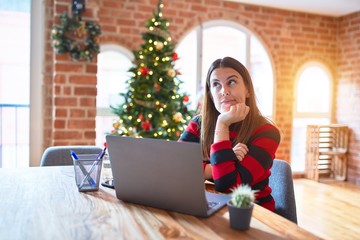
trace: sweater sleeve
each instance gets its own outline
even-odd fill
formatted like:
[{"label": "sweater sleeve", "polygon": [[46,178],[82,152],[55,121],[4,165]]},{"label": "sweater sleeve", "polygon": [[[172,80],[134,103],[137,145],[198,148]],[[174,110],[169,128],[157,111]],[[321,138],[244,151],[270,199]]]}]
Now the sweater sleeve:
[{"label": "sweater sleeve", "polygon": [[268,186],[269,169],[272,165],[273,160],[280,141],[280,133],[275,127],[269,124],[267,124],[258,128],[254,131],[246,145],[248,146],[249,151],[242,161],[238,161],[237,157],[232,149],[232,145],[231,141],[224,141],[212,144],[210,155],[210,160],[212,167],[214,183],[215,183],[215,190],[223,192],[228,192],[237,185],[244,183],[261,190]]},{"label": "sweater sleeve", "polygon": [[200,116],[195,116],[189,123],[188,125],[180,137],[178,141],[191,142],[200,142],[200,125],[199,120]]}]

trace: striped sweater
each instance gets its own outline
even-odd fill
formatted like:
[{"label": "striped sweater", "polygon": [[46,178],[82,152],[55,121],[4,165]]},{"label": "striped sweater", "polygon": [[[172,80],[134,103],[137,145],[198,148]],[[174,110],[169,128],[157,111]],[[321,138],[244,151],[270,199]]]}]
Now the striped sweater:
[{"label": "striped sweater", "polygon": [[[237,157],[232,149],[235,144],[232,144],[232,141],[236,135],[236,132],[230,131],[230,140],[218,142],[211,145],[210,156],[210,161],[204,161],[203,166],[205,169],[206,164],[211,164],[212,168],[213,182],[214,180],[216,190],[222,192],[230,192],[232,188],[243,183],[251,186],[255,190],[259,190],[256,194],[256,202],[260,205],[272,211],[275,209],[275,202],[271,195],[271,189],[269,185],[270,170],[280,141],[280,134],[277,128],[270,124],[266,124],[257,128],[252,134],[249,140],[246,144],[249,150],[242,161],[238,161]],[[200,142],[200,127],[199,116],[195,116],[191,121],[181,136],[179,141]]]}]

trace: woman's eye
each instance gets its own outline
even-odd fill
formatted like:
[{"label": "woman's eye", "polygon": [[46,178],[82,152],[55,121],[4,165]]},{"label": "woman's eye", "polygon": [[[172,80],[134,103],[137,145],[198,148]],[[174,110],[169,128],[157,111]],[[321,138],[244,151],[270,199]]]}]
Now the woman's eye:
[{"label": "woman's eye", "polygon": [[230,85],[234,85],[236,82],[236,80],[232,79],[230,80],[229,80],[228,84]]},{"label": "woman's eye", "polygon": [[212,86],[215,87],[219,86],[219,83],[218,82],[214,82],[213,81]]}]

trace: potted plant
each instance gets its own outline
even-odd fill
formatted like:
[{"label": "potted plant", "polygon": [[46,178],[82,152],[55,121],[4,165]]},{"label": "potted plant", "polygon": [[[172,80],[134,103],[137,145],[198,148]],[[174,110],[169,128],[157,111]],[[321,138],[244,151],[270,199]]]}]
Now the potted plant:
[{"label": "potted plant", "polygon": [[231,198],[228,202],[227,205],[229,213],[230,223],[230,227],[241,230],[245,230],[249,229],[254,205],[255,195],[256,191],[252,190],[250,186],[242,184],[232,190]]}]

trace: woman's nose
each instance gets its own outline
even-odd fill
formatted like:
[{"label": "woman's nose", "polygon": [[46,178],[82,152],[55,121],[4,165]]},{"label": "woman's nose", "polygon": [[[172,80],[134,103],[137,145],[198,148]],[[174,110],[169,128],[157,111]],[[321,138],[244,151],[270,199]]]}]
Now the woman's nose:
[{"label": "woman's nose", "polygon": [[223,87],[222,90],[221,94],[223,95],[221,96],[228,96],[229,94],[229,89],[227,87]]}]

